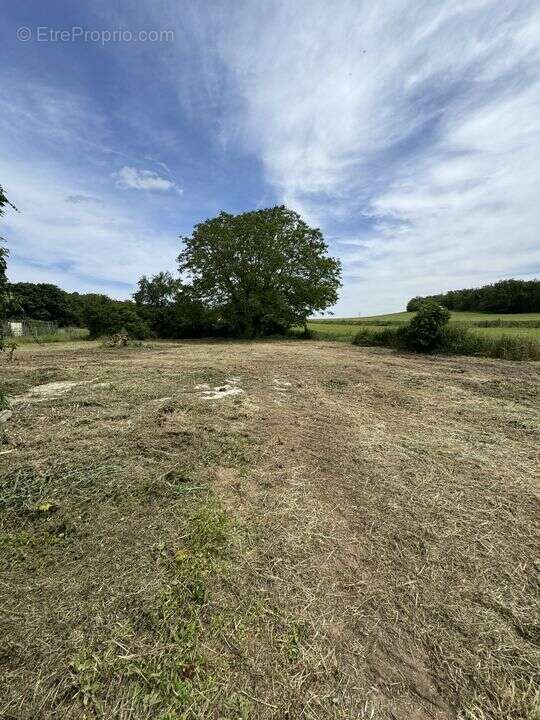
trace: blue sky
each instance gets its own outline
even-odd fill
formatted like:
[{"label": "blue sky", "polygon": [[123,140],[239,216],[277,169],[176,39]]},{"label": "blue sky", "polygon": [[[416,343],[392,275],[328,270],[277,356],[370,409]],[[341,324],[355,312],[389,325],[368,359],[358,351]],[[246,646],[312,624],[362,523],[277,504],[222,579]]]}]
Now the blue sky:
[{"label": "blue sky", "polygon": [[129,297],[139,276],[175,267],[180,235],[189,234],[194,224],[223,210],[234,212],[284,203],[322,229],[333,253],[343,259],[344,285],[336,311],[339,316],[399,311],[410,296],[482,284],[506,277],[532,278],[540,275],[539,211],[540,165],[540,7],[531,1],[467,0],[453,3],[343,0],[199,2],[94,0],[90,3],[28,1],[4,5],[0,30],[0,181],[21,213],[7,212],[0,228],[11,249],[9,276],[14,281],[53,282],[69,290],[106,292],[116,297]]}]

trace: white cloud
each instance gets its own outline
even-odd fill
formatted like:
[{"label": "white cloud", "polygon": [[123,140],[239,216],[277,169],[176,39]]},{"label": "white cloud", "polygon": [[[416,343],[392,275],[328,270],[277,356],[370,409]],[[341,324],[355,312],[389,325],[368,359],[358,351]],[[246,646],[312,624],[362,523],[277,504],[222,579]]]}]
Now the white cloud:
[{"label": "white cloud", "polygon": [[[174,91],[163,95],[167,110],[181,108],[179,137],[189,122],[220,136],[225,156],[240,146],[258,159],[276,196],[322,228],[344,263],[345,283],[337,313],[371,313],[400,309],[409,296],[486,283],[507,276],[525,277],[540,273],[540,206],[536,197],[540,181],[540,7],[531,0],[517,0],[509,5],[496,0],[416,1],[312,0],[222,3],[187,5],[156,0],[137,11],[156,15],[154,26],[175,29],[178,42],[160,50],[160,78]],[[118,151],[108,122],[88,99],[23,82],[5,80],[0,86],[0,136],[3,144],[0,171],[12,199],[24,211],[8,220],[17,231],[9,245],[39,263],[64,260],[80,271],[118,282],[131,282],[142,273],[174,266],[175,239],[155,230],[163,216],[175,223],[175,195],[181,191],[165,164],[152,148],[136,158]],[[133,193],[120,192],[118,187],[148,191],[144,209],[133,206]],[[66,201],[66,197],[98,196],[102,203]],[[118,65],[128,61],[124,48],[118,47]]]},{"label": "white cloud", "polygon": [[0,123],[2,151],[0,158],[0,178],[20,213],[6,212],[0,222],[0,234],[6,238],[10,249],[8,275],[12,281],[52,282],[68,290],[105,292],[116,297],[129,297],[139,276],[175,268],[178,245],[174,231],[166,232],[156,218],[161,217],[166,206],[166,196],[157,194],[146,199],[144,206],[133,204],[127,194],[118,190],[111,178],[111,164],[124,154],[113,147],[106,120],[92,109],[89,101],[61,89],[20,82],[9,84],[10,94],[0,91]]},{"label": "white cloud", "polygon": [[100,199],[92,196],[79,194],[77,195],[70,195],[66,196],[65,201],[72,204],[95,203],[102,203]]},{"label": "white cloud", "polygon": [[120,188],[162,192],[167,192],[173,190],[179,194],[183,191],[172,181],[160,176],[155,172],[148,170],[140,170],[136,168],[128,166],[124,166],[116,173],[117,183]]},{"label": "white cloud", "polygon": [[18,200],[20,213],[8,212],[2,219],[2,234],[7,238],[11,253],[8,271],[11,281],[34,279],[44,282],[55,282],[66,289],[102,289],[116,296],[127,297],[142,273],[153,274],[164,269],[174,269],[179,248],[174,235],[157,232],[138,210],[109,195],[100,196],[97,203],[66,203],[65,198],[74,190],[80,190],[80,195],[87,195],[87,187],[77,187],[77,178],[51,171],[50,167],[21,162],[6,164],[0,161],[1,177],[9,177],[9,196]]},{"label": "white cloud", "polygon": [[[540,7],[531,0],[521,0],[509,6],[494,0],[467,0],[440,4],[429,0],[395,0],[382,3],[312,0],[291,3],[278,0],[266,4],[238,3],[210,20],[203,10],[194,25],[198,40],[218,48],[200,64],[208,76],[200,88],[227,87],[227,110],[221,122],[225,143],[241,143],[261,159],[267,178],[284,201],[339,240],[341,232],[350,242],[345,252],[334,243],[345,264],[345,285],[338,312],[346,314],[399,310],[411,295],[485,283],[507,276],[527,277],[540,270],[540,205],[535,198],[540,182]],[[350,240],[356,225],[358,248],[351,251]],[[179,26],[186,23],[178,14]]]}]

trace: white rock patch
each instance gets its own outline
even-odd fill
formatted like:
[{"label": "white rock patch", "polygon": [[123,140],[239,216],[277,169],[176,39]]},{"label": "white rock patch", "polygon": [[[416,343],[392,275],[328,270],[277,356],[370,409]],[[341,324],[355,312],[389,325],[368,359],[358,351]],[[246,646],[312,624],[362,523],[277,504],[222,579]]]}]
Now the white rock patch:
[{"label": "white rock patch", "polygon": [[285,380],[283,380],[279,378],[274,378],[273,382],[276,387],[281,388],[291,387],[291,383]]},{"label": "white rock patch", "polygon": [[35,386],[23,397],[27,399],[44,400],[59,397],[67,393],[72,389],[77,386],[88,384],[94,382],[92,379],[88,381],[58,381]]},{"label": "white rock patch", "polygon": [[274,404],[282,404],[288,401],[289,397],[288,390],[292,385],[291,383],[283,379],[279,378],[274,378],[273,381],[274,388],[276,392],[276,396],[274,399]]},{"label": "white rock patch", "polygon": [[195,389],[201,391],[201,399],[206,400],[220,400],[224,398],[244,394],[244,390],[239,385],[241,378],[234,377],[226,379],[225,384],[212,387],[207,384],[202,384],[195,386]]}]

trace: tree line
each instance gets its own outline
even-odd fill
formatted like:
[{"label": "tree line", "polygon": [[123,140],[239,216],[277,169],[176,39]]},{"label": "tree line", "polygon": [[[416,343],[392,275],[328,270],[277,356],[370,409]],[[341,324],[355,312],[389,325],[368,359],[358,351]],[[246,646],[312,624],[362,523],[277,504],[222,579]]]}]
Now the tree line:
[{"label": "tree line", "polygon": [[328,248],[319,229],[309,227],[298,214],[281,205],[271,208],[234,215],[224,212],[195,226],[190,236],[181,237],[182,249],[178,257],[178,277],[166,271],[140,279],[132,300],[120,301],[101,294],[68,293],[54,285],[43,283],[4,283],[5,314],[12,320],[31,319],[57,322],[60,327],[73,325],[88,328],[92,337],[125,331],[134,338],[153,336],[168,338],[196,337],[214,335],[253,337],[282,333],[292,326],[305,324],[308,317],[316,312],[322,312],[337,301],[337,291],[340,285],[341,264],[327,253]]},{"label": "tree line", "polygon": [[501,313],[515,313],[540,312],[540,281],[535,279],[529,281],[510,279],[501,281],[478,288],[471,288],[451,291],[441,294],[423,297],[418,296],[411,299],[407,305],[407,311],[412,312],[417,311],[425,300],[433,300],[449,310],[462,311]]}]

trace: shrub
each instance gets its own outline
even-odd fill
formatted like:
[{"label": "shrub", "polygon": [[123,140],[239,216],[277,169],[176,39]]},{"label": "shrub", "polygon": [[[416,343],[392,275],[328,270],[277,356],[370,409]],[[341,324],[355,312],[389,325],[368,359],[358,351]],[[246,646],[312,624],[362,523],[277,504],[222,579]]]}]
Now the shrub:
[{"label": "shrub", "polygon": [[423,301],[423,297],[417,296],[413,298],[407,303],[406,310],[408,312],[414,312],[418,311]]},{"label": "shrub", "polygon": [[151,336],[149,325],[139,316],[135,303],[115,301],[103,296],[96,296],[94,302],[85,309],[85,320],[92,338],[123,332],[128,334],[132,338],[142,340]]},{"label": "shrub", "polygon": [[[479,356],[511,360],[540,360],[540,342],[533,337],[519,336],[508,336],[486,337],[459,325],[445,325],[442,329],[438,350],[443,353]],[[403,349],[410,348],[410,326],[401,327],[386,327],[380,330],[371,330],[366,327],[361,328],[353,340],[353,345],[368,346],[382,346],[397,349]]]},{"label": "shrub", "polygon": [[443,352],[466,355],[482,355],[482,349],[485,345],[486,338],[476,333],[471,332],[466,326],[458,325],[450,325],[443,328],[443,337],[440,349]]},{"label": "shrub", "polygon": [[407,327],[407,343],[410,348],[420,352],[432,352],[443,347],[444,340],[444,329],[450,319],[450,313],[448,309],[433,301],[426,301],[420,305],[419,309],[416,314]]}]

